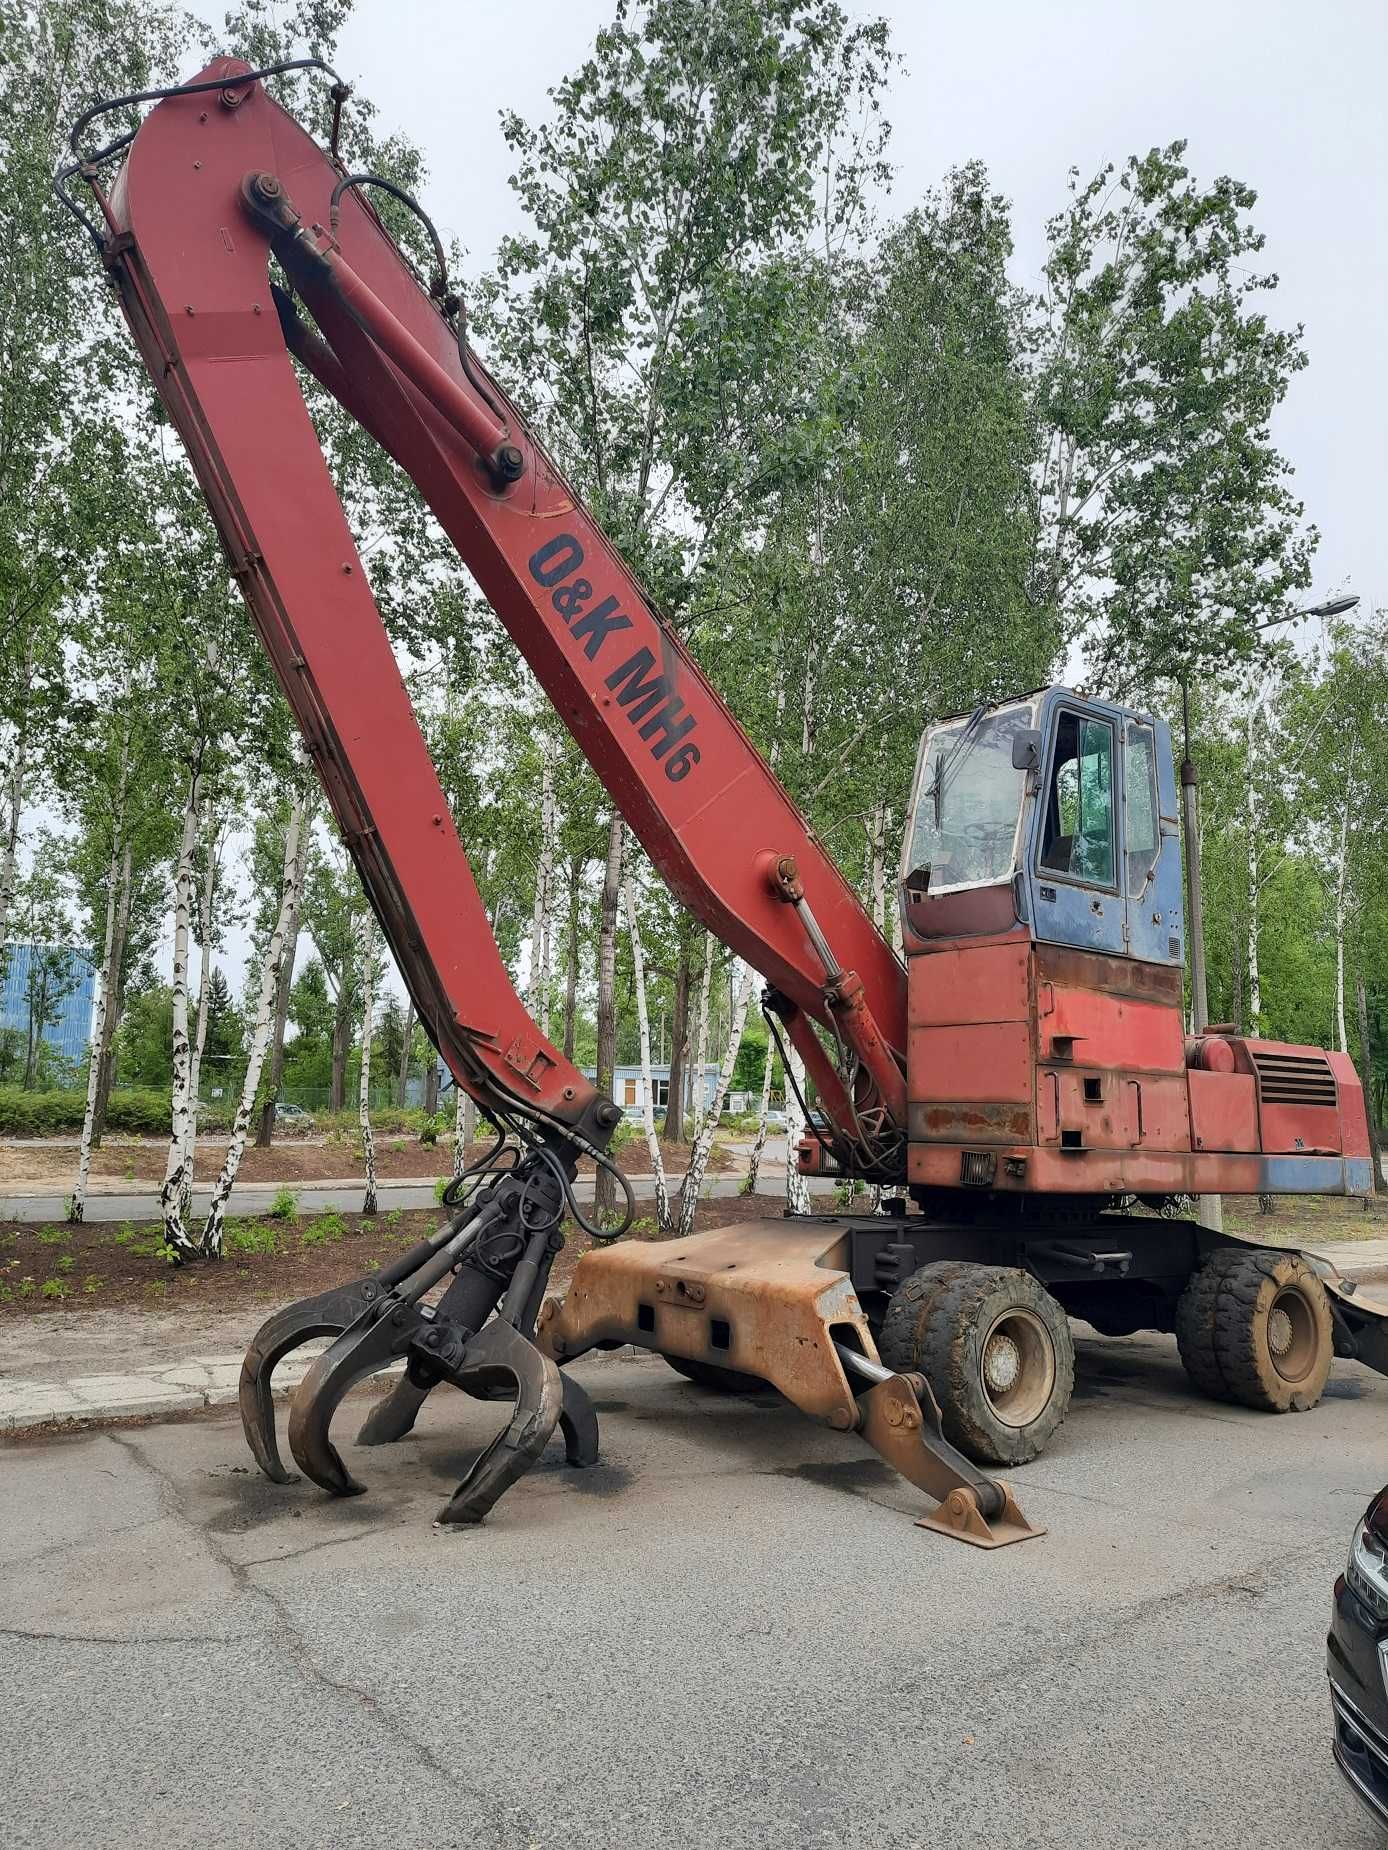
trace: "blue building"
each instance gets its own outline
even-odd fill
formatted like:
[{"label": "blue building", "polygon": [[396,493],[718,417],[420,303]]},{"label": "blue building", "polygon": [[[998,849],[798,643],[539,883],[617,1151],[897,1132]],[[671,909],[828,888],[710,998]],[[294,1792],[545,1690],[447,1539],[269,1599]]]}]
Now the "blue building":
[{"label": "blue building", "polygon": [[75,984],[55,1004],[56,1018],[45,1023],[42,1039],[64,1058],[78,1064],[84,1059],[91,1031],[96,971],[84,952],[73,947],[43,946],[20,942],[9,944],[0,956],[0,1028],[18,1030],[22,1045],[27,1045],[30,1019],[30,975],[36,953],[60,951],[66,959],[66,973],[58,987],[62,987],[75,976]]}]

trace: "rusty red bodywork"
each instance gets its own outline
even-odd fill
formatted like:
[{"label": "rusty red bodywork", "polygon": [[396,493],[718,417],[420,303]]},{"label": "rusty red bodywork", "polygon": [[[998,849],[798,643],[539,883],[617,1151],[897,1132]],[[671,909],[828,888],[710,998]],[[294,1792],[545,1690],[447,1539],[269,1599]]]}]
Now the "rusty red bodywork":
[{"label": "rusty red bodywork", "polygon": [[1000,1190],[1051,1193],[1249,1193],[1317,1188],[1338,1193],[1367,1191],[1369,1148],[1362,1089],[1349,1057],[1221,1032],[1190,1042],[1184,1033],[1179,970],[1037,942],[1020,926],[1009,934],[951,942],[916,940],[908,948],[909,1176],[917,1184],[942,1189],[984,1185]]}]

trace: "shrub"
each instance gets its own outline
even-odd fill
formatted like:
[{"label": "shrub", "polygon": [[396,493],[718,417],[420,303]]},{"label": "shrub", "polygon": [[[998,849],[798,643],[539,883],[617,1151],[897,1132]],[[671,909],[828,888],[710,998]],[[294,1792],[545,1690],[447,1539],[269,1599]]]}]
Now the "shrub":
[{"label": "shrub", "polygon": [[48,1278],[41,1287],[41,1297],[50,1300],[57,1300],[67,1297],[67,1285],[59,1278]]},{"label": "shrub", "polygon": [[437,1144],[440,1126],[437,1116],[428,1116],[421,1123],[418,1134],[418,1140],[422,1145],[433,1146]]},{"label": "shrub", "polygon": [[298,1205],[298,1197],[294,1191],[286,1187],[282,1187],[277,1191],[265,1213],[266,1218],[277,1220],[290,1220],[296,1216]]}]

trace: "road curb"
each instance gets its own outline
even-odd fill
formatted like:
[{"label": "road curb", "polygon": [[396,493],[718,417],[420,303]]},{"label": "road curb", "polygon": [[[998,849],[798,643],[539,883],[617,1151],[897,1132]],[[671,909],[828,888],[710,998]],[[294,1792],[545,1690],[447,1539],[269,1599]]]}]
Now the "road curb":
[{"label": "road curb", "polygon": [[[0,1437],[17,1435],[38,1428],[103,1425],[133,1418],[156,1418],[233,1405],[237,1400],[242,1358],[238,1354],[209,1356],[122,1372],[74,1377],[66,1381],[20,1380],[0,1383]],[[274,1398],[284,1400],[304,1377],[324,1343],[318,1343],[284,1360],[274,1372]],[[380,1380],[401,1371],[401,1362],[374,1378]]]}]

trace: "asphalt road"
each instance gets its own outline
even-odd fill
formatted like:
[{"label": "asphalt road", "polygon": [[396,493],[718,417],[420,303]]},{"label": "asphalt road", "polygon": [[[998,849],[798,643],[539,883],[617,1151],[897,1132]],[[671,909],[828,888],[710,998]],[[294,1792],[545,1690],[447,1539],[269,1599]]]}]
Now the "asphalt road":
[{"label": "asphalt road", "polygon": [[344,1503],[253,1476],[231,1418],[0,1448],[0,1772],[7,1848],[407,1846],[414,1850],[726,1850],[729,1845],[851,1850],[1051,1850],[1122,1846],[1371,1850],[1379,1844],[1332,1768],[1322,1661],[1328,1595],[1356,1515],[1388,1473],[1388,1383],[1343,1363],[1320,1410],[1277,1420],[1195,1400],[1165,1339],[1081,1340],[1081,1387],[1071,1419],[1045,1457],[1012,1477],[1023,1507],[1050,1535],[988,1556],[912,1526],[923,1501],[849,1438],[816,1428],[770,1397],[722,1399],[683,1383],[655,1359],[591,1358],[578,1366],[603,1414],[604,1463],[581,1475],[548,1458],[477,1532],[434,1533],[429,1519],[493,1424],[495,1410],[440,1393],[414,1441],[353,1457],[372,1494]]}]

